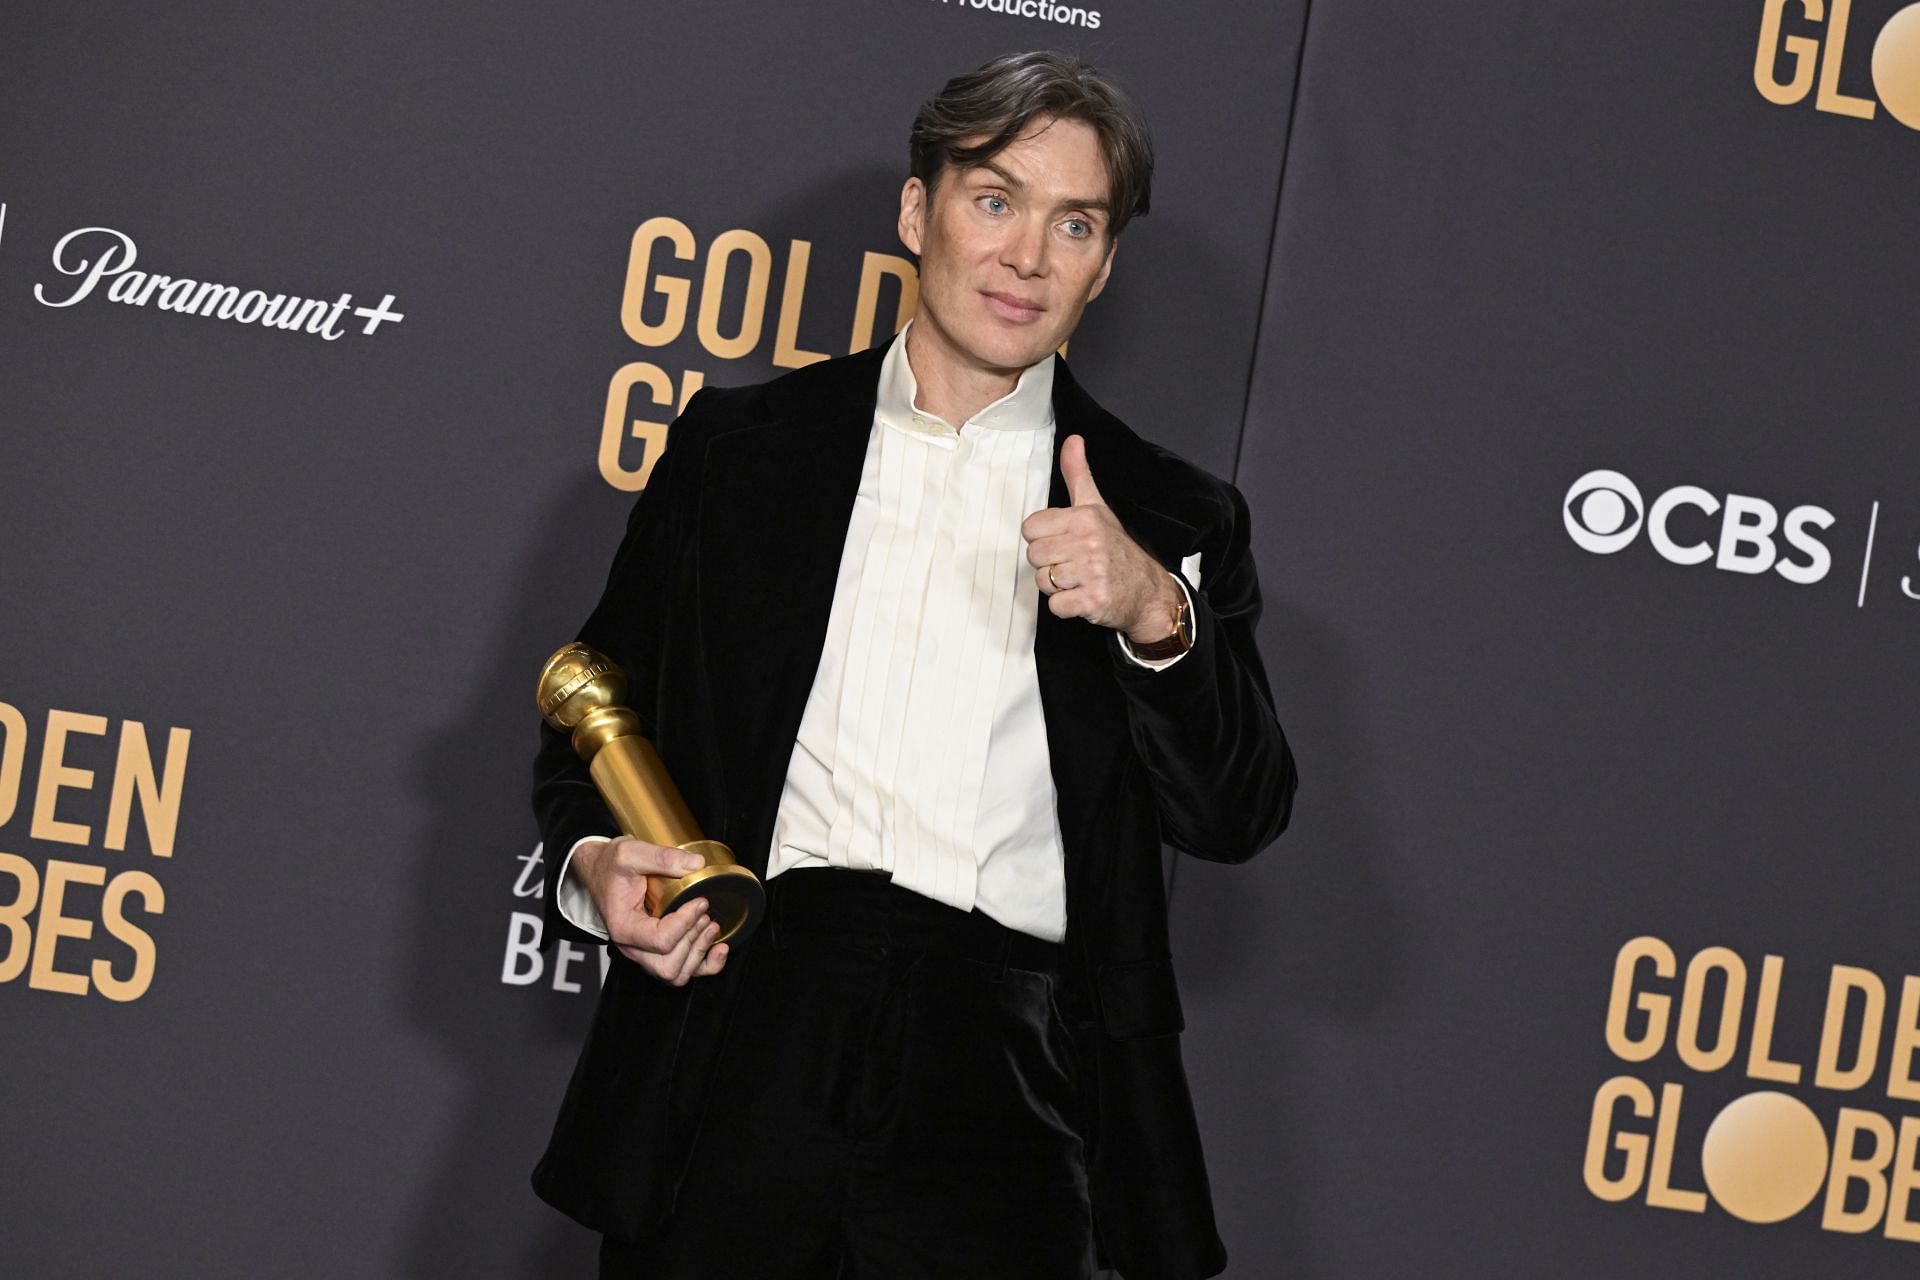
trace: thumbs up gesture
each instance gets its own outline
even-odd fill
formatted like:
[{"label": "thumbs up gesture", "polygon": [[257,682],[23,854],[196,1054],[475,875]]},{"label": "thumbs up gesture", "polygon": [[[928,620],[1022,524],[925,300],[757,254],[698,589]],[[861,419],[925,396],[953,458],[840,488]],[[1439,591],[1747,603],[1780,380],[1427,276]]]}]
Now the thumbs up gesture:
[{"label": "thumbs up gesture", "polygon": [[1060,465],[1071,505],[1065,508],[1046,508],[1025,517],[1021,529],[1038,586],[1054,616],[1083,618],[1095,624],[1122,632],[1141,645],[1162,639],[1172,633],[1181,596],[1169,573],[1129,536],[1103,500],[1086,457],[1084,439],[1076,433],[1061,443]]}]

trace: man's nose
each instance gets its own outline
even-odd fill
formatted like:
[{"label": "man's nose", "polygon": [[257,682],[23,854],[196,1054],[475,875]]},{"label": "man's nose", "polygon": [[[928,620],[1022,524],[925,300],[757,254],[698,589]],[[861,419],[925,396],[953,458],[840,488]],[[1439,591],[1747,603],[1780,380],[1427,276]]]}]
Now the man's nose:
[{"label": "man's nose", "polygon": [[1023,278],[1044,275],[1047,265],[1047,246],[1044,222],[1040,219],[1023,218],[1006,243],[1003,261]]}]

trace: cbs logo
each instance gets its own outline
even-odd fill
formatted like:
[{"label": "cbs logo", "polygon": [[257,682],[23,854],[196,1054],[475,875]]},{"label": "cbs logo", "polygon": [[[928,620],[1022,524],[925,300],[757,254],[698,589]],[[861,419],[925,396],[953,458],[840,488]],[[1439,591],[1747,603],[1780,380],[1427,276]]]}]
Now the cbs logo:
[{"label": "cbs logo", "polygon": [[1813,504],[1793,507],[1783,519],[1774,505],[1761,498],[1731,493],[1722,498],[1698,486],[1680,485],[1661,493],[1648,506],[1635,482],[1619,472],[1602,469],[1588,472],[1573,483],[1563,502],[1563,520],[1570,538],[1583,549],[1598,554],[1613,554],[1629,546],[1644,528],[1651,546],[1665,559],[1677,565],[1697,565],[1712,561],[1717,569],[1756,575],[1772,570],[1790,582],[1809,585],[1823,579],[1832,567],[1831,553],[1812,531],[1829,529],[1835,522],[1834,514]]},{"label": "cbs logo", "polygon": [[[1803,102],[1818,82],[1814,108],[1826,113],[1871,120],[1877,111],[1875,99],[1840,92],[1839,83],[1848,39],[1852,0],[1764,0],[1754,71],[1754,84],[1764,99],[1781,106]],[[1881,28],[1873,46],[1870,69],[1873,87],[1888,113],[1905,126],[1920,131],[1920,4],[1911,4],[1892,15]],[[1815,33],[1786,34],[1788,26]]]}]

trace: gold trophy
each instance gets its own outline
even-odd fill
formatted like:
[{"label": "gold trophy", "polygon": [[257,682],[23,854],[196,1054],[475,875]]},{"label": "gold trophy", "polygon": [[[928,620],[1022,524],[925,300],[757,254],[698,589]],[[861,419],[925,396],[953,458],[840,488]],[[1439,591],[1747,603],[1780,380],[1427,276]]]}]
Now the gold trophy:
[{"label": "gold trophy", "polygon": [[653,746],[642,734],[637,714],[621,703],[627,692],[627,678],[617,664],[588,646],[575,641],[550,656],[539,676],[538,705],[547,722],[560,731],[570,731],[574,749],[588,764],[598,790],[626,835],[696,853],[705,859],[705,866],[679,877],[650,876],[646,899],[650,915],[661,918],[695,897],[706,897],[709,917],[720,925],[719,941],[750,933],[765,911],[764,886],[750,869],[740,866],[725,843],[704,838]]}]

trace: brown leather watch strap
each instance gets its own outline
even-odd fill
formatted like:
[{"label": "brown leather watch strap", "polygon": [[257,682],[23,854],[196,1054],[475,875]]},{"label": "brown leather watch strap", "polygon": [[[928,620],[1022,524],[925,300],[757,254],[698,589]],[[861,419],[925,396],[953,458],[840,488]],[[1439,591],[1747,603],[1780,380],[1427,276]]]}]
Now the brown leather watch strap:
[{"label": "brown leather watch strap", "polygon": [[1190,650],[1194,641],[1194,627],[1188,600],[1184,592],[1176,608],[1175,624],[1170,634],[1159,640],[1143,644],[1129,641],[1129,648],[1135,658],[1154,661],[1175,657]]}]

